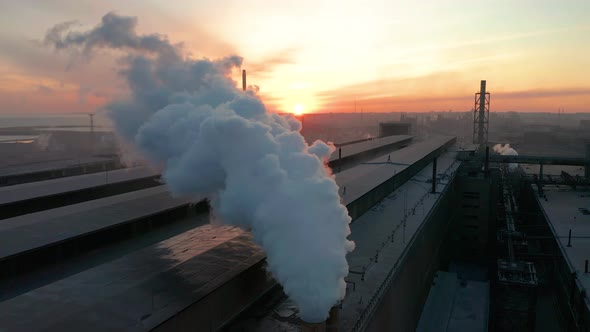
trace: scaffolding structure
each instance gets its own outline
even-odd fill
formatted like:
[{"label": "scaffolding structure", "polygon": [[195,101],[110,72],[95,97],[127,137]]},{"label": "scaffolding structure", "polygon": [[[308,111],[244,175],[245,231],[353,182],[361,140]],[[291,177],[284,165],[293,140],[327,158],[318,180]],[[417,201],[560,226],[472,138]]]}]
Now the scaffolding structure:
[{"label": "scaffolding structure", "polygon": [[514,192],[511,183],[507,180],[508,168],[504,167],[501,185],[502,195],[498,203],[497,236],[498,252],[497,250],[495,292],[496,296],[495,307],[496,316],[495,325],[495,331],[535,331],[537,292],[539,282],[535,263],[527,261],[520,260],[521,256],[527,257],[528,249],[528,241],[526,233],[516,229],[523,224],[519,217],[520,212],[514,196]]},{"label": "scaffolding structure", "polygon": [[486,146],[488,141],[489,114],[490,106],[490,93],[486,91],[486,81],[482,79],[480,88],[480,92],[475,93],[474,121],[473,128],[473,143],[482,146]]}]

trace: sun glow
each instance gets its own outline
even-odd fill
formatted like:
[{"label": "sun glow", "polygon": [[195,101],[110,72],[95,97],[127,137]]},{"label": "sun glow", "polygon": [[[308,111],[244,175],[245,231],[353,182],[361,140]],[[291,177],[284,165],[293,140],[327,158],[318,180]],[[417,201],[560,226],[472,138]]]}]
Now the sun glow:
[{"label": "sun glow", "polygon": [[304,106],[302,104],[298,103],[294,105],[293,110],[294,114],[300,116],[298,115],[302,115],[304,112]]}]

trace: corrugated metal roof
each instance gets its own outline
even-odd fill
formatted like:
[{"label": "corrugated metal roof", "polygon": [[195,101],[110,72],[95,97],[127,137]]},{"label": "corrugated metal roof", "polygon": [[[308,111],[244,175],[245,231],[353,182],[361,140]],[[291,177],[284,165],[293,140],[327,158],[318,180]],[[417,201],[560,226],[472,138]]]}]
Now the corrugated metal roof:
[{"label": "corrugated metal roof", "polygon": [[151,188],[82,203],[1,220],[0,221],[0,260],[22,252],[32,250],[70,238],[113,226],[120,223],[150,215],[162,211],[187,204],[192,200],[186,199],[172,198],[165,186]]},{"label": "corrugated metal roof", "polygon": [[[430,139],[426,141],[415,143],[408,147],[394,151],[387,155],[382,156],[352,168],[336,174],[336,180],[341,189],[340,191],[345,205],[357,199],[373,188],[405,169],[415,162],[423,158],[434,150],[445,144],[453,138],[452,136],[442,136]],[[342,187],[346,187],[346,193],[342,195],[344,188]],[[387,162],[389,157],[391,162]]]},{"label": "corrugated metal roof", "polygon": [[10,186],[0,187],[0,205],[13,202],[34,198],[48,196],[73,191],[90,188],[106,184],[110,184],[132,180],[152,176],[158,173],[148,167],[134,167],[129,168],[89,174],[28,183]]},{"label": "corrugated metal roof", "polygon": [[416,330],[418,332],[487,332],[489,307],[489,284],[486,282],[467,280],[460,280],[456,273],[441,271],[437,271]]},{"label": "corrugated metal roof", "polygon": [[[572,267],[577,273],[577,277],[580,281],[587,292],[590,290],[590,273],[584,273],[585,265],[585,261],[590,259],[590,214],[587,214],[590,209],[590,191],[573,190],[568,186],[554,186],[553,188],[545,186],[543,192],[547,199],[537,198],[547,218],[554,235],[560,244],[562,251],[566,256]],[[571,246],[567,246],[568,242],[568,237],[570,228],[572,233]],[[538,192],[534,193],[538,198]]]},{"label": "corrugated metal roof", "polygon": [[147,331],[201,298],[265,257],[262,250],[252,242],[251,235],[237,228],[205,225],[125,256],[110,263],[101,265],[0,303],[0,327],[8,331],[36,331],[49,330],[104,331],[108,330]]},{"label": "corrugated metal roof", "polygon": [[63,168],[72,167],[100,162],[105,162],[114,160],[110,157],[84,157],[86,158],[75,159],[57,160],[47,161],[22,165],[9,166],[0,168],[0,176],[7,176],[37,172],[53,170],[58,170]]},{"label": "corrugated metal roof", "polygon": [[[114,328],[130,330],[145,330],[184,307],[191,301],[195,301],[207,291],[213,289],[229,277],[262,260],[264,255],[260,248],[253,243],[250,235],[238,229],[227,227],[217,228],[209,225],[200,227],[155,245],[35,290],[7,301],[0,303],[0,318],[10,330],[27,330],[72,328],[104,330]],[[0,221],[0,236],[13,237],[19,236],[30,247],[46,241],[57,241],[61,239],[143,215],[152,210],[162,210],[164,204],[174,205],[184,203],[171,198],[163,186],[140,191],[83,203],[72,206],[36,213],[34,217],[23,216]],[[391,208],[377,209],[366,214],[366,223],[370,222],[372,231],[362,232],[363,222],[353,225],[352,239],[365,246],[359,246],[350,258],[362,263],[380,242],[374,240],[373,230],[379,230],[378,225],[391,226],[391,211],[399,212],[400,200],[387,199],[383,202],[396,202]],[[355,194],[362,195],[391,176],[391,166],[406,168],[402,165],[362,164],[363,171],[352,170],[347,177],[338,175],[336,179],[340,186],[368,182],[352,190]],[[419,143],[410,148],[393,152],[391,158],[400,158],[409,164],[421,158],[447,141],[442,140]],[[4,247],[7,253],[25,249],[15,242]],[[406,184],[418,188],[430,188],[424,181],[413,181]],[[373,268],[372,272],[377,279],[385,277],[380,268]],[[440,158],[439,166],[442,171],[448,165],[445,158]],[[431,171],[427,167],[420,174],[426,178]],[[354,175],[360,175],[363,179],[358,182]],[[17,221],[12,225],[7,225],[7,221]],[[410,237],[413,225],[407,230]],[[378,235],[387,236],[383,231]]]},{"label": "corrugated metal roof", "polygon": [[[404,141],[414,137],[410,135],[396,135],[394,136],[389,136],[380,138],[376,138],[362,142],[357,143],[343,146],[340,148],[342,152],[342,158],[344,158],[356,154],[383,146],[392,144]],[[335,152],[331,155],[330,161],[337,160],[339,157],[339,149],[337,148]]]}]

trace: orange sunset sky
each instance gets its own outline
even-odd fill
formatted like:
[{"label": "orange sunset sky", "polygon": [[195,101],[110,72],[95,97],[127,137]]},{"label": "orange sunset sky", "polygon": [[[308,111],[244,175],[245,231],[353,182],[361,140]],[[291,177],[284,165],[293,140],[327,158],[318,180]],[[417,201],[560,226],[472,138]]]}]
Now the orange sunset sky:
[{"label": "orange sunset sky", "polygon": [[243,68],[248,71],[248,83],[260,86],[260,96],[272,110],[293,111],[298,103],[304,112],[350,112],[356,109],[370,112],[454,110],[465,111],[473,107],[473,95],[479,88],[479,80],[486,79],[492,95],[491,111],[535,111],[554,112],[561,107],[567,112],[590,112],[590,0],[523,0],[465,1],[461,0],[375,1],[316,1],[142,0],[113,1],[61,0],[0,1],[0,114],[33,113],[93,112],[112,99],[127,93],[125,82],[117,76],[120,54],[103,51],[90,58],[56,51],[40,42],[48,29],[58,23],[77,19],[80,30],[94,27],[105,13],[113,11],[121,15],[135,16],[139,19],[138,33],[161,33],[176,43],[184,42],[184,51],[194,58],[213,58],[234,54],[245,57]]}]

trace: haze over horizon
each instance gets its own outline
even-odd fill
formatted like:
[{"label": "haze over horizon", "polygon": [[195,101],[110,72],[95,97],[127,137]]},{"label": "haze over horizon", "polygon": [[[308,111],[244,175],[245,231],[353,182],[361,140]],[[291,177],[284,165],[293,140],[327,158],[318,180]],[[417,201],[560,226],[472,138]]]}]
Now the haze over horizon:
[{"label": "haze over horizon", "polygon": [[41,42],[50,28],[60,23],[77,20],[76,29],[84,31],[93,28],[108,11],[138,18],[137,33],[166,35],[172,43],[183,43],[183,50],[193,58],[218,58],[235,54],[245,57],[242,68],[248,70],[248,84],[259,86],[261,98],[270,109],[291,113],[296,108],[305,112],[350,112],[361,109],[365,112],[402,112],[444,110],[466,111],[473,107],[473,94],[479,87],[479,80],[486,79],[492,95],[491,111],[554,112],[561,107],[568,113],[589,111],[590,93],[588,61],[590,24],[585,19],[590,15],[590,4],[586,1],[480,1],[422,1],[413,4],[387,1],[369,1],[362,4],[336,1],[252,1],[247,3],[230,1],[176,1],[173,6],[161,0],[118,2],[108,0],[103,2],[61,0],[49,2],[27,0],[2,4],[0,40],[0,113],[36,113],[92,112],[108,102],[129,93],[124,80],[118,74],[121,53],[106,51],[90,56],[56,51]]}]

